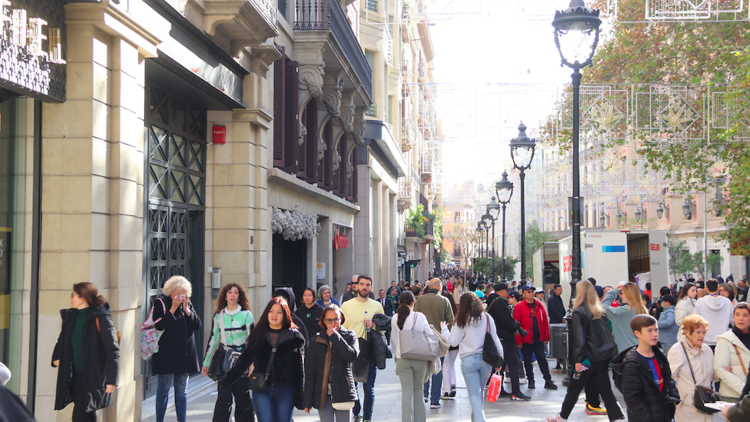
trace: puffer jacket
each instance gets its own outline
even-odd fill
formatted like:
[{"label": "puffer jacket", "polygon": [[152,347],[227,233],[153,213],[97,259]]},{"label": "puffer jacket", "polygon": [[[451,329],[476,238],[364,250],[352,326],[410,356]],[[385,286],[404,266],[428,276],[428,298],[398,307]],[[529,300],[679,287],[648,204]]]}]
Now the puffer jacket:
[{"label": "puffer jacket", "polygon": [[[299,409],[304,409],[303,404],[304,368],[303,364],[305,347],[305,339],[302,333],[295,329],[282,329],[278,335],[281,336],[276,349],[276,353],[267,383],[268,385],[291,386],[293,390],[293,396],[294,406]],[[250,366],[254,363],[254,373],[266,373],[273,346],[268,335],[263,343],[254,347],[248,347],[244,350],[234,366],[219,381],[219,387],[225,388],[237,381]]]},{"label": "puffer jacket", "polygon": [[664,351],[666,354],[671,346],[677,342],[677,335],[679,328],[675,322],[675,308],[671,306],[662,311],[658,319],[659,341],[662,345]]},{"label": "puffer jacket", "polygon": [[[715,373],[721,381],[720,386],[719,393],[722,397],[735,398],[739,398],[745,385],[747,378],[748,365],[750,365],[750,352],[731,329],[725,333],[718,336],[713,365]],[[731,371],[727,371],[724,367],[731,367]],[[738,352],[742,360],[742,364],[738,356]]]},{"label": "puffer jacket", "polygon": [[[634,346],[626,351],[622,363],[613,366],[615,370],[622,374],[622,391],[626,406],[629,421],[648,422],[671,422],[673,410],[667,403],[666,398],[669,392],[669,388],[660,389],[654,381],[650,370],[641,359]],[[665,386],[670,386],[672,377],[668,359],[658,348],[653,347],[654,354],[662,363],[662,378]]]},{"label": "puffer jacket", "polygon": [[[111,310],[108,302],[93,310],[84,323],[81,336],[82,344],[81,350],[82,360],[85,364],[81,373],[86,387],[87,403],[85,411],[90,412],[110,406],[113,402],[113,393],[106,393],[106,385],[117,385],[118,380],[119,348],[116,332],[111,316]],[[62,326],[60,334],[52,356],[52,362],[59,360],[59,367],[57,375],[57,385],[54,409],[61,410],[74,400],[70,384],[73,371],[73,352],[71,341],[79,309],[72,308],[61,310]]]},{"label": "puffer jacket", "polygon": [[[530,305],[524,300],[514,306],[513,312],[513,316],[515,320],[520,322],[520,327],[527,331],[527,335],[523,338],[517,332],[516,337],[516,345],[520,347],[523,344],[533,344],[533,324]],[[550,328],[546,310],[541,301],[535,298],[536,317],[539,330],[539,342],[548,342],[550,338]]]},{"label": "puffer jacket", "polygon": [[600,319],[594,320],[590,311],[587,306],[582,306],[575,309],[572,313],[571,350],[570,359],[571,364],[581,363],[588,358],[592,363],[603,362],[608,362],[617,355],[617,346],[613,337],[609,330],[609,327],[606,315],[602,314]]},{"label": "puffer jacket", "polygon": [[385,336],[381,333],[377,331],[371,331],[370,334],[369,339],[372,343],[373,347],[373,351],[372,351],[376,366],[380,370],[386,369],[386,361],[388,357],[391,353],[386,343]]},{"label": "puffer jacket", "polygon": [[329,384],[331,393],[331,403],[338,403],[348,402],[357,400],[357,393],[355,387],[352,370],[352,365],[359,352],[357,338],[354,332],[341,328],[329,337],[326,332],[321,332],[308,347],[308,354],[305,360],[305,381],[303,407],[320,409],[323,390],[323,377],[325,369],[326,356],[330,345],[331,349],[331,356]]}]

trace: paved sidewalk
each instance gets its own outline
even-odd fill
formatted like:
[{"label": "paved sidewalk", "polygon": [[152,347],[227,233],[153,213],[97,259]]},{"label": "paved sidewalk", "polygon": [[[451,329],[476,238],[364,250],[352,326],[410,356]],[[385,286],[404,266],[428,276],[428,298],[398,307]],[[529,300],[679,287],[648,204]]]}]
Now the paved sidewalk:
[{"label": "paved sidewalk", "polygon": [[[555,391],[544,389],[541,374],[535,364],[535,371],[537,382],[537,390],[528,390],[525,385],[521,385],[522,391],[531,396],[532,400],[528,402],[512,401],[506,398],[498,399],[497,403],[485,402],[485,416],[488,421],[521,422],[532,421],[546,421],[546,417],[555,414],[559,411],[567,389],[562,386],[562,374],[553,371],[553,378],[560,388]],[[395,373],[395,364],[389,359],[386,370],[378,371],[375,388],[375,406],[373,422],[395,422],[401,420],[401,390],[398,376]],[[432,422],[455,422],[471,420],[471,410],[467,392],[460,370],[460,359],[456,360],[458,391],[455,399],[442,401],[442,409],[427,409],[427,421]],[[204,390],[204,396],[196,395],[188,404],[188,422],[211,422],[216,395],[215,386]],[[584,413],[584,399],[582,395],[568,421],[603,422],[608,420],[606,416],[589,416]],[[303,411],[295,410],[293,422],[319,422],[317,412],[314,408],[309,415]],[[170,408],[164,422],[176,422],[174,410]],[[622,395],[613,387],[617,398],[624,410]],[[144,401],[144,415],[153,413]],[[154,422],[155,417],[144,418],[143,422]],[[170,396],[170,405],[174,404]],[[504,384],[509,391],[509,384]],[[363,390],[360,384],[360,395]],[[153,400],[148,404],[153,406]],[[194,378],[191,382],[199,381]]]}]

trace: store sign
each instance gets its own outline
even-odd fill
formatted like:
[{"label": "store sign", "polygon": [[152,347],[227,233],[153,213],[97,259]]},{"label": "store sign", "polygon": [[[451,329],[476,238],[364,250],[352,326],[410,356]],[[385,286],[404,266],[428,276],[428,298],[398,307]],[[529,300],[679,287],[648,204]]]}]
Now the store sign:
[{"label": "store sign", "polygon": [[[62,8],[55,0],[0,0],[0,69],[0,83],[6,87],[24,94],[40,94],[59,101],[64,101],[65,85],[65,74],[64,67],[52,65],[62,65],[67,62],[63,59]],[[52,27],[40,14],[45,14],[55,21]]]},{"label": "store sign", "polygon": [[334,237],[334,249],[338,251],[339,248],[348,249],[349,245],[349,240],[344,232],[343,231],[340,235],[338,229],[336,229]]}]

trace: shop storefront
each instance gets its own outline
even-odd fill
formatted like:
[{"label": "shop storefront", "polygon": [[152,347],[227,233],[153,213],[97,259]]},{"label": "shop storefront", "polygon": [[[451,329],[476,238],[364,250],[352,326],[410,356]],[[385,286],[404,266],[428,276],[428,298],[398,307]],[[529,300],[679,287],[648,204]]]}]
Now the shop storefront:
[{"label": "shop storefront", "polygon": [[0,5],[0,337],[0,361],[8,366],[13,375],[6,387],[21,397],[33,410],[36,385],[33,375],[36,367],[39,248],[40,176],[42,102],[58,103],[65,101],[64,18],[62,3],[54,0],[13,0]]}]

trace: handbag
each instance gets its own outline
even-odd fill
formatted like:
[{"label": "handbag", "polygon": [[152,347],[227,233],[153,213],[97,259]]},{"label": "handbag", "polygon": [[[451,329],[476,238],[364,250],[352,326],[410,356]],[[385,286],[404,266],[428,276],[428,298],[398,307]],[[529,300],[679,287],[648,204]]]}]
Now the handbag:
[{"label": "handbag", "polygon": [[[152,307],[146,320],[141,325],[141,356],[143,360],[149,360],[153,354],[159,352],[159,340],[164,330],[157,330],[154,325],[162,319],[160,318],[153,322],[153,307]],[[156,299],[161,305],[163,309],[163,313],[166,314],[166,309],[162,299]]]},{"label": "handbag", "polygon": [[[223,309],[219,315],[219,324],[222,342],[225,347],[225,351],[222,362],[222,368],[224,373],[227,373],[234,365],[240,357],[244,348],[245,347],[235,347],[228,344],[224,324],[224,313]],[[249,369],[244,374],[246,377]]]},{"label": "handbag", "polygon": [[490,364],[492,368],[500,368],[504,366],[505,362],[492,337],[490,327],[490,319],[487,315],[487,329],[485,336],[482,355],[483,359],[486,363]]},{"label": "handbag", "polygon": [[688,353],[683,342],[681,344],[686,357],[695,386],[694,397],[694,407],[701,412],[708,414],[714,414],[720,411],[706,407],[706,403],[714,403],[721,400],[718,394],[709,388],[698,385],[695,379],[693,370]]},{"label": "handbag", "polygon": [[220,344],[212,357],[211,361],[208,368],[207,373],[208,377],[213,381],[217,381],[222,378],[225,373],[223,366],[225,351],[223,345],[224,344]]},{"label": "handbag", "polygon": [[432,361],[438,359],[439,345],[439,341],[436,335],[430,329],[430,333],[413,330],[417,317],[416,312],[414,312],[414,320],[412,330],[399,330],[399,346],[401,353],[401,358],[413,359],[417,360]]},{"label": "handbag", "polygon": [[251,391],[261,392],[266,390],[268,378],[269,378],[278,344],[280,340],[283,333],[279,333],[276,340],[275,344],[273,345],[268,364],[265,374],[259,374],[255,372],[249,376],[249,380],[248,387]]}]

